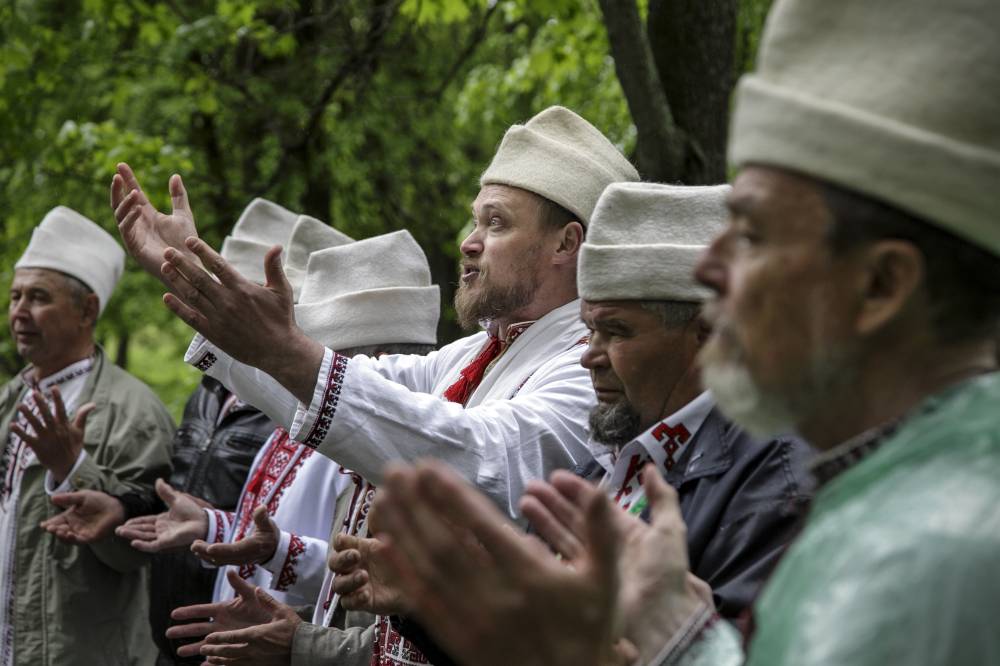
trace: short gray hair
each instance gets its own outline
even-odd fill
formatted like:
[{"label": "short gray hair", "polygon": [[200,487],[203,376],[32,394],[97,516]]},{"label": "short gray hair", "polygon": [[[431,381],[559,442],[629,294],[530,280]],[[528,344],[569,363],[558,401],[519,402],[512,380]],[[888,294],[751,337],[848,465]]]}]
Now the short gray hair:
[{"label": "short gray hair", "polygon": [[686,325],[699,316],[701,312],[702,303],[683,301],[657,301],[645,300],[639,302],[642,308],[658,315],[664,327],[669,328]]}]

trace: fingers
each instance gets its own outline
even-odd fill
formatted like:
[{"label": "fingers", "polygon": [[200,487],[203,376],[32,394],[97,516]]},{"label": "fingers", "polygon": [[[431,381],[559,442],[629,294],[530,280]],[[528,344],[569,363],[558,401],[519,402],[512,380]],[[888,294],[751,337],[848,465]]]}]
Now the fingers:
[{"label": "fingers", "polygon": [[[174,639],[201,638],[212,632],[217,627],[211,622],[192,622],[190,623],[173,625],[166,630],[165,634],[167,638]],[[196,651],[191,654],[198,654]]]},{"label": "fingers", "polygon": [[282,250],[281,246],[274,246],[266,253],[264,261],[264,268],[266,281],[265,286],[280,292],[290,295],[292,290],[283,270],[282,263]]},{"label": "fingers", "polygon": [[[351,550],[357,551],[360,548],[362,539],[360,537],[343,533],[338,533],[334,538],[333,545],[336,552]],[[331,555],[332,560],[333,555]]]},{"label": "fingers", "polygon": [[204,656],[214,657],[235,658],[247,655],[249,646],[248,642],[236,642],[230,639],[229,636],[239,632],[218,632],[207,636],[200,652]]},{"label": "fingers", "polygon": [[582,554],[582,545],[576,535],[567,528],[563,522],[556,518],[548,508],[534,496],[526,495],[521,499],[520,506],[522,513],[529,521],[539,536],[563,557],[569,560],[574,560]]},{"label": "fingers", "polygon": [[142,189],[131,167],[127,163],[123,162],[116,165],[117,171],[125,186],[130,190],[136,190],[141,191]]},{"label": "fingers", "polygon": [[110,205],[113,210],[117,210],[127,191],[125,187],[124,179],[117,172],[113,176],[110,189]]},{"label": "fingers", "polygon": [[155,522],[158,516],[152,515],[133,518],[116,528],[115,534],[120,537],[131,541],[135,540],[150,541],[156,539],[156,533]]},{"label": "fingers", "polygon": [[525,491],[527,495],[541,503],[563,527],[579,539],[583,533],[584,525],[583,512],[580,506],[569,500],[555,486],[539,481],[533,481],[528,484]]},{"label": "fingers", "polygon": [[[73,426],[78,430],[83,430],[87,419],[91,412],[93,412],[96,407],[96,403],[87,403],[79,408],[76,412],[74,419]],[[63,412],[63,418],[65,418],[65,414]]]},{"label": "fingers", "polygon": [[171,619],[179,621],[184,621],[197,619],[210,618],[221,613],[224,609],[225,603],[211,603],[207,604],[199,604],[176,608],[171,613]]},{"label": "fingers", "polygon": [[[222,296],[221,286],[210,275],[190,258],[175,248],[166,248],[163,253],[165,262],[161,267],[161,274],[172,291],[183,299],[187,305],[202,310],[208,306],[214,306]],[[201,241],[197,242],[204,245]]]},{"label": "fingers", "polygon": [[22,440],[26,444],[33,449],[37,448],[38,439],[34,434],[30,433],[20,425],[16,423],[10,423],[10,430]]},{"label": "fingers", "polygon": [[617,510],[603,493],[597,493],[591,496],[585,511],[585,545],[590,556],[594,572],[601,585],[602,589],[611,599],[615,598],[618,582],[618,560],[620,539],[608,537],[614,533],[613,511]]},{"label": "fingers", "polygon": [[56,422],[60,424],[64,424],[68,422],[67,416],[64,403],[61,397],[61,393],[58,387],[53,387],[51,391],[51,397],[54,408]]},{"label": "fingers", "polygon": [[247,600],[254,600],[256,587],[242,578],[234,568],[227,571],[227,578],[237,595]]},{"label": "fingers", "polygon": [[253,518],[255,528],[258,532],[276,534],[279,530],[276,523],[272,520],[265,506],[261,504],[254,509]]},{"label": "fingers", "polygon": [[523,541],[523,537],[510,521],[483,495],[459,478],[456,473],[442,463],[430,462],[417,465],[417,486],[420,500],[432,511],[444,516],[458,527],[470,530],[497,561],[498,565],[509,570],[534,565],[533,551]]},{"label": "fingers", "polygon": [[675,489],[662,478],[654,464],[648,463],[643,470],[643,486],[651,508],[651,512],[655,515],[664,511],[675,511],[679,515],[678,497]]},{"label": "fingers", "polygon": [[355,569],[360,564],[361,558],[360,552],[354,549],[340,550],[339,549],[331,554],[328,561],[329,569],[339,576],[348,573]]},{"label": "fingers", "polygon": [[[234,287],[245,283],[250,284],[248,280],[242,277],[226,260],[206,243],[197,237],[190,237],[185,240],[186,247],[196,255],[207,269],[219,279],[219,283],[227,287]],[[266,257],[270,257],[276,248],[272,248]],[[279,270],[280,268],[280,246],[276,246],[279,254]],[[210,277],[204,276],[213,282]]]},{"label": "fingers", "polygon": [[218,543],[208,544],[202,540],[197,540],[191,544],[191,552],[196,556],[214,565],[240,565],[254,563],[261,559],[259,555],[259,549],[250,539],[243,539],[232,543]]},{"label": "fingers", "polygon": [[183,184],[180,174],[173,174],[170,179],[168,184],[174,213],[183,212],[192,217],[191,210],[186,190]]},{"label": "fingers", "polygon": [[370,578],[365,570],[360,570],[344,575],[338,575],[332,580],[331,587],[334,593],[344,596],[350,595],[363,588]]},{"label": "fingers", "polygon": [[[194,330],[204,334],[207,330],[208,321],[201,313],[187,305],[172,293],[168,293],[163,296],[163,303],[179,318],[186,324]],[[164,269],[170,266],[167,264],[163,264]],[[166,273],[163,279],[167,279]]]},{"label": "fingers", "polygon": [[57,506],[64,508],[71,508],[84,503],[85,497],[85,493],[78,491],[74,492],[69,492],[57,493],[50,496],[50,501]]},{"label": "fingers", "polygon": [[172,508],[178,499],[178,492],[168,483],[161,478],[155,480],[155,490],[160,499],[170,508]]},{"label": "fingers", "polygon": [[20,405],[28,411],[22,412],[38,433],[43,422],[46,430],[53,427],[54,423],[54,419],[44,396],[40,391],[34,390],[33,393],[37,415],[33,414],[25,405]]}]

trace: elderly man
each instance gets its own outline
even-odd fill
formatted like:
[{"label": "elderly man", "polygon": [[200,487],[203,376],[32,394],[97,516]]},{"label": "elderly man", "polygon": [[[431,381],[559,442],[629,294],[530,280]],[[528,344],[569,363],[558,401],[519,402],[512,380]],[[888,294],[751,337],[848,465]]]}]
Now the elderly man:
[{"label": "elderly man", "polygon": [[[659,567],[622,568],[621,604],[635,581],[646,579],[644,614],[657,618],[657,628],[645,634],[645,654],[663,648],[653,663],[790,665],[971,664],[996,662],[1000,647],[994,619],[1000,607],[996,558],[1000,548],[1000,375],[996,371],[996,333],[1000,320],[1000,234],[996,225],[1000,169],[1000,49],[991,29],[1000,22],[1000,4],[971,0],[950,3],[854,0],[833,4],[788,0],[776,4],[764,34],[759,70],[740,84],[733,127],[732,158],[741,169],[730,198],[731,227],[712,244],[696,274],[719,295],[713,310],[714,333],[703,355],[705,378],[725,413],[760,432],[793,426],[822,451],[813,468],[821,487],[803,529],[779,564],[754,608],[755,622],[746,658],[733,629],[715,616],[684,581],[683,525],[670,494],[658,494],[659,529],[646,532],[659,544]],[[600,566],[563,579],[564,593],[614,589],[614,554],[587,544]],[[566,613],[540,632],[558,641],[579,617]],[[588,517],[600,524],[607,511],[587,499]],[[615,604],[603,596],[597,615],[611,621]],[[483,521],[482,506],[470,508],[459,522]],[[508,629],[511,616],[492,615],[497,631]],[[412,501],[404,478],[387,484],[401,487],[400,500]],[[543,601],[536,584],[523,606]],[[527,588],[508,575],[510,589]]]},{"label": "elderly man", "polygon": [[95,489],[114,494],[136,493],[149,496],[154,478],[168,473],[173,422],[162,404],[147,387],[108,361],[93,339],[94,325],[108,301],[123,270],[124,254],[110,235],[79,213],[61,206],[50,211],[35,230],[29,246],[16,264],[10,291],[9,323],[19,353],[30,365],[0,390],[0,417],[5,438],[0,485],[0,582],[5,602],[0,607],[0,664],[93,664],[96,654],[106,664],[151,664],[155,654],[147,622],[144,559],[112,536],[85,546],[63,543],[38,526],[56,512],[49,495],[76,489]]},{"label": "elderly man", "polygon": [[[196,339],[187,358],[290,428],[290,436],[378,484],[387,460],[434,456],[446,459],[488,494],[511,516],[527,480],[544,477],[551,469],[581,465],[590,458],[584,426],[594,395],[579,361],[586,333],[577,316],[576,261],[583,233],[599,194],[609,183],[639,178],[634,169],[598,130],[570,110],[555,106],[508,131],[482,180],[473,208],[476,226],[462,244],[463,272],[455,306],[463,323],[470,327],[485,321],[487,330],[455,342],[426,357],[395,356],[377,360],[339,355],[305,336],[292,320],[289,295],[275,253],[268,262],[268,287],[256,288],[232,273],[214,252],[196,238],[189,217],[144,215],[142,190],[119,176],[113,183],[116,216],[130,252],[153,274],[161,276],[173,292],[164,299],[175,312],[206,337]],[[381,653],[395,661],[404,651],[385,620]],[[176,201],[187,203],[178,178],[171,182]],[[193,253],[220,279],[216,282],[199,267]],[[256,365],[263,373],[253,373],[232,359]]]}]

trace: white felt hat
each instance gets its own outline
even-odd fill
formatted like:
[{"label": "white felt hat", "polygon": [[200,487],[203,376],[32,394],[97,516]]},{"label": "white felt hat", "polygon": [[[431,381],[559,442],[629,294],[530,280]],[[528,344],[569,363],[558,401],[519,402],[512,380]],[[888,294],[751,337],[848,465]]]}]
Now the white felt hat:
[{"label": "white felt hat", "polygon": [[35,228],[28,246],[15,265],[15,270],[21,268],[40,268],[56,270],[78,279],[92,290],[99,299],[99,312],[103,312],[123,272],[125,253],[114,238],[94,222],[68,207],[58,206],[48,212],[39,226]]},{"label": "white felt hat", "polygon": [[352,238],[317,219],[306,215],[300,215],[294,225],[283,256],[283,267],[287,278],[292,286],[294,298],[298,301],[306,274],[309,257],[313,252],[354,242]]},{"label": "white felt hat", "polygon": [[581,252],[578,267],[578,287],[581,298],[589,301],[644,300],[702,302],[711,292],[696,282],[693,273],[697,261],[713,238],[726,226],[728,215],[724,200],[731,186],[676,186],[648,183],[619,183],[608,187],[599,200]]},{"label": "white felt hat", "polygon": [[262,198],[255,198],[245,208],[229,235],[224,240],[220,254],[242,275],[252,281],[262,284],[266,282],[263,264],[265,254],[275,245],[283,245],[287,242],[298,215],[275,203]]},{"label": "white felt hat", "polygon": [[553,106],[539,113],[523,125],[514,125],[506,132],[493,160],[481,177],[480,185],[499,184],[517,187],[533,192],[562,206],[577,215],[583,225],[589,224],[594,207],[602,191],[611,183],[640,180],[637,171],[609,140],[595,126],[565,107]]},{"label": "white felt hat", "polygon": [[306,334],[334,350],[378,344],[403,343],[435,344],[440,306],[440,294],[437,286],[431,284],[430,271],[424,252],[409,233],[403,230],[314,252],[309,259],[299,302],[295,307],[296,321]]},{"label": "white felt hat", "polygon": [[944,228],[996,254],[1000,254],[1000,42],[1000,3],[996,0],[782,0],[774,4],[764,32],[756,72],[743,77],[738,87],[731,131],[730,160],[736,166],[751,164],[772,165],[803,173],[879,199]]}]

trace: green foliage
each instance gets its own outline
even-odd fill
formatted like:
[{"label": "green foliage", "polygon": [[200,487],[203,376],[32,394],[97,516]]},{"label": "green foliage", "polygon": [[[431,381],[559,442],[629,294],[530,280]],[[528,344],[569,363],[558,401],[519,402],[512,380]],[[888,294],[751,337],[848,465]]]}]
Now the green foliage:
[{"label": "green foliage", "polygon": [[[202,236],[217,247],[250,198],[261,195],[329,222],[357,238],[407,227],[425,248],[435,278],[451,302],[458,239],[482,172],[506,128],[551,104],[565,104],[590,119],[626,151],[632,151],[636,135],[608,53],[607,40],[596,0],[236,0],[144,3],[107,0],[14,0],[0,5],[0,195],[1,227],[0,280],[9,285],[11,268],[43,215],[56,204],[70,205],[113,232],[107,189],[116,162],[129,161],[157,207],[169,207],[166,184],[171,172],[183,173]],[[161,287],[131,264],[97,330],[110,354],[155,388],[176,414],[198,377],[179,360],[191,333],[160,304]],[[0,338],[0,379],[19,368],[8,335]],[[448,308],[438,336],[443,344],[458,334]]]}]

